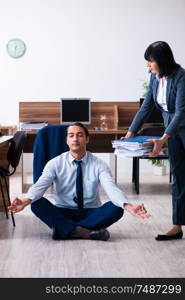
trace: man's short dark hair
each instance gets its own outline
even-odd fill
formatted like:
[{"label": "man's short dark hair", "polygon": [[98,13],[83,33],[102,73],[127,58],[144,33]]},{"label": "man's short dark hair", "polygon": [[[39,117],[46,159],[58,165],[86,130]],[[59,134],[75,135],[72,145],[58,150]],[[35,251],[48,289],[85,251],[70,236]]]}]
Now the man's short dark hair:
[{"label": "man's short dark hair", "polygon": [[72,126],[76,126],[80,127],[84,130],[86,137],[89,137],[89,132],[87,128],[81,123],[80,122],[76,122],[74,123],[69,125],[67,129],[67,133],[68,133],[68,129]]},{"label": "man's short dark hair", "polygon": [[162,41],[158,41],[149,45],[144,54],[144,58],[148,61],[155,61],[157,64],[159,68],[159,77],[168,76],[172,74],[180,65],[176,63],[174,58],[173,53],[170,47],[166,42]]}]

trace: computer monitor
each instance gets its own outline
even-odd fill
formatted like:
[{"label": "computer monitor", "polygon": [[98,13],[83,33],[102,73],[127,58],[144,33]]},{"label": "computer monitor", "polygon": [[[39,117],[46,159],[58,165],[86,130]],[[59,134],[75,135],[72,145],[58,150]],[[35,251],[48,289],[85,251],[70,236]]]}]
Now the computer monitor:
[{"label": "computer monitor", "polygon": [[[155,125],[156,125],[160,124],[159,125],[163,124],[163,119],[161,111],[156,108],[156,107],[155,105],[150,115],[146,121],[144,122],[147,123],[151,123]],[[144,98],[141,98],[140,101],[140,108],[144,100]]]},{"label": "computer monitor", "polygon": [[70,124],[75,122],[79,122],[85,124],[90,124],[91,122],[91,103],[89,98],[63,98],[61,99],[60,110],[60,123],[63,124]]}]

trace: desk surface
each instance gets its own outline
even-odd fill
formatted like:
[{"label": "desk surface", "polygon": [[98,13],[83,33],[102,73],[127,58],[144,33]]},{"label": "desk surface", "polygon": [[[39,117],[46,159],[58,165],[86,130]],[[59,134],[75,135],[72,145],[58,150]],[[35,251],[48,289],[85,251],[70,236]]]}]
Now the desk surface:
[{"label": "desk surface", "polygon": [[[91,134],[100,135],[98,134],[103,135],[118,134],[125,134],[127,132],[128,128],[129,127],[124,127],[120,129],[114,129],[102,130],[98,130],[88,129],[89,133]],[[38,130],[26,130],[24,131],[28,134],[35,134],[33,135],[37,134]]]},{"label": "desk surface", "polygon": [[10,141],[12,138],[12,136],[1,136],[0,139],[0,147],[4,145],[4,144],[8,142],[6,141]]},{"label": "desk surface", "polygon": [[113,134],[125,134],[127,132],[128,128],[124,127],[123,129],[116,129],[100,130],[89,130],[89,133],[92,134],[100,134],[104,135],[108,134],[106,135]]}]

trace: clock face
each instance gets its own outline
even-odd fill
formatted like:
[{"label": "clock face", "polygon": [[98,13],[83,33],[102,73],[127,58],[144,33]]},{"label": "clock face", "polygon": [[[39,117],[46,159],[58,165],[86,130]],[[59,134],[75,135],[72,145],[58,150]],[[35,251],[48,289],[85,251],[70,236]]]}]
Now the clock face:
[{"label": "clock face", "polygon": [[16,39],[18,38],[15,39],[11,39],[7,44],[7,51],[10,56],[14,58],[19,58],[24,55],[24,54],[26,50],[26,46],[24,42],[20,39]]}]

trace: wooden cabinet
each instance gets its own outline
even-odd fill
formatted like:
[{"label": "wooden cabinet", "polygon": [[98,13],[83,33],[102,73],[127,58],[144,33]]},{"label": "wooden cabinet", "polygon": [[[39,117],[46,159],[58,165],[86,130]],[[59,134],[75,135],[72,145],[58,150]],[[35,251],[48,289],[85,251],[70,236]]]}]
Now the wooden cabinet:
[{"label": "wooden cabinet", "polygon": [[[100,127],[101,122],[100,115],[106,115],[107,119],[108,130],[118,130],[129,126],[134,116],[139,108],[139,102],[95,102],[91,101],[91,124],[87,125],[88,129],[93,129],[96,127]],[[60,102],[19,102],[19,122],[26,122],[41,121],[46,122],[50,125],[55,125],[60,124]]]}]

